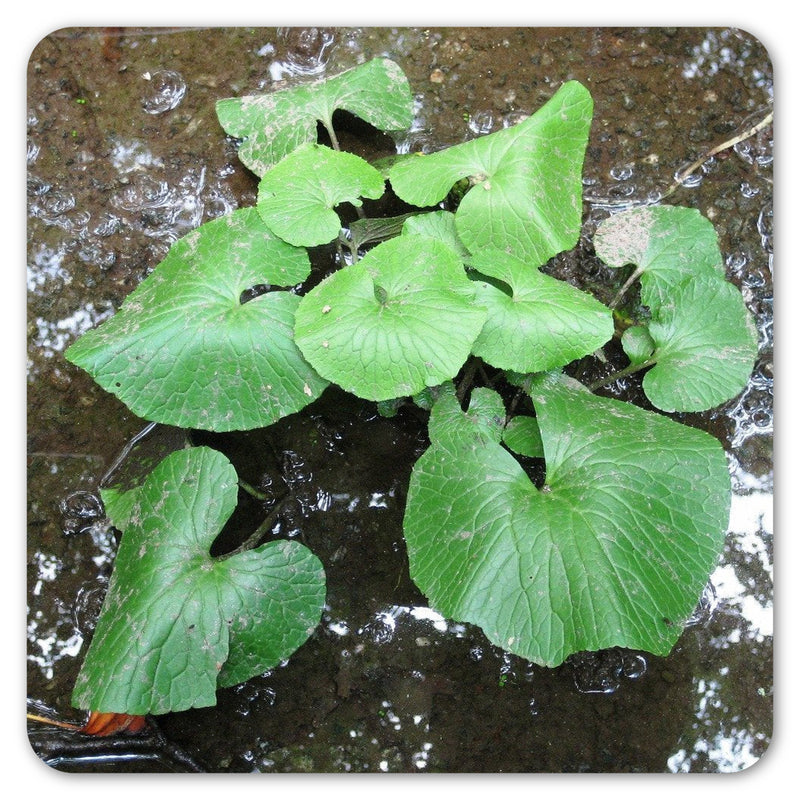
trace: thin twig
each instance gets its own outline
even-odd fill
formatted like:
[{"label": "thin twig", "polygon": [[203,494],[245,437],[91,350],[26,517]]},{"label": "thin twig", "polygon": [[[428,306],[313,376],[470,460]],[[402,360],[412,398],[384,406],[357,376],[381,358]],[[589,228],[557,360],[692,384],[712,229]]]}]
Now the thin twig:
[{"label": "thin twig", "polygon": [[34,714],[28,712],[26,715],[26,719],[30,721],[37,722],[73,731],[81,731],[81,726],[76,724],[65,722]]},{"label": "thin twig", "polygon": [[773,119],[773,113],[771,110],[767,115],[756,124],[750,127],[740,134],[714,147],[707,151],[676,176],[674,181],[662,196],[662,199],[672,194],[676,189],[680,187],[689,176],[708,159],[720,152],[733,146],[749,138],[757,133],[768,125],[772,123]]},{"label": "thin twig", "polygon": [[666,190],[655,198],[650,198],[643,200],[611,200],[607,198],[588,196],[583,197],[587,202],[597,205],[608,207],[631,207],[647,205],[652,205],[663,200],[672,194],[707,160],[720,152],[729,148],[751,137],[772,123],[774,112],[770,111],[758,122],[739,134],[707,150],[687,167],[680,172]]}]

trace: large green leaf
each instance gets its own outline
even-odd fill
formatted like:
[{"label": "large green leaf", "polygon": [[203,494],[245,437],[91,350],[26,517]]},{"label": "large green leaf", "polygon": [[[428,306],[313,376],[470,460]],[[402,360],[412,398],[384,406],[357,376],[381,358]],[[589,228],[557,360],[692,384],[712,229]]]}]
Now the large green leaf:
[{"label": "large green leaf", "polygon": [[623,336],[623,346],[633,364],[655,365],[644,375],[643,388],[649,400],[663,411],[703,411],[735,397],[746,385],[757,354],[757,331],[739,290],[725,279],[725,273],[716,233],[710,222],[694,209],[672,206],[628,209],[605,220],[598,228],[595,240],[596,253],[610,266],[619,267],[632,263],[636,267],[629,282],[637,277],[641,280],[641,301],[649,307],[651,319],[645,324],[628,329]]},{"label": "large green leaf", "polygon": [[380,172],[358,156],[350,153],[335,151],[321,145],[311,144],[298,148],[268,171],[259,183],[257,205],[258,211],[270,229],[281,238],[293,245],[308,247],[325,244],[337,238],[342,224],[334,208],[345,201],[360,207],[360,197],[379,199],[384,191],[384,180]]},{"label": "large green leaf", "polygon": [[563,85],[545,106],[518,125],[422,157],[405,159],[394,165],[388,173],[392,188],[401,199],[418,206],[431,206],[443,200],[456,182],[467,177],[475,184],[462,199],[456,212],[456,231],[467,249],[474,252],[484,248],[507,249],[519,258],[539,266],[558,253],[573,247],[578,240],[582,214],[582,191],[581,174],[592,114],[592,98],[579,82],[571,81]]},{"label": "large green leaf", "polygon": [[124,531],[115,562],[115,567],[97,626],[74,689],[72,703],[79,708],[136,715],[157,714],[216,704],[216,687],[234,685],[272,668],[295,652],[308,638],[320,620],[325,597],[325,580],[321,562],[305,547],[296,541],[276,541],[223,558],[212,558],[208,550],[237,504],[237,475],[224,455],[205,447],[180,450],[166,457],[138,488],[123,493],[107,489],[102,496],[112,523]]},{"label": "large green leaf", "polygon": [[[535,381],[532,392],[547,469],[545,485],[537,489],[514,457],[502,445],[502,408],[491,390],[474,390],[468,413],[462,412],[452,391],[441,396],[433,408],[429,432],[432,444],[413,468],[404,525],[412,578],[438,611],[448,617],[480,626],[492,643],[541,665],[556,666],[572,653],[621,646],[667,655],[676,641],[720,555],[729,516],[730,482],[724,451],[714,437],[638,407],[596,396],[560,376],[546,375]],[[514,432],[518,452],[538,453],[536,426],[526,426],[532,441],[526,445],[522,426]]]},{"label": "large green leaf", "polygon": [[487,320],[473,347],[473,352],[495,367],[522,372],[544,371],[565,365],[594,351],[609,341],[613,334],[614,325],[611,311],[590,295],[564,282],[543,274],[537,267],[501,251],[483,252],[470,259],[469,265],[480,273],[501,282],[500,287],[493,282],[476,280],[476,301],[487,308]]},{"label": "large green leaf", "polygon": [[259,285],[290,286],[302,281],[311,271],[306,251],[289,245],[270,233],[254,207],[206,223],[173,244],[164,260],[125,301],[117,314],[76,341],[66,352],[67,359],[87,370],[102,387],[117,396],[137,415],[164,424],[222,431],[262,427],[299,410],[321,394],[327,384],[305,361],[293,341],[294,314],[300,298],[287,291],[268,291],[243,304],[240,298],[245,291]]},{"label": "large green leaf", "polygon": [[238,154],[243,163],[259,176],[299,146],[317,141],[317,121],[331,128],[334,110],[340,109],[348,111],[383,131],[405,130],[413,121],[413,100],[407,80],[402,70],[396,63],[384,58],[377,58],[332,78],[275,92],[267,95],[224,99],[217,102],[216,109],[220,124],[228,134],[243,139]]},{"label": "large green leaf", "polygon": [[308,361],[320,374],[348,391],[366,399],[383,400],[415,394],[428,386],[434,386],[454,376],[465,361],[485,319],[485,310],[474,303],[475,284],[466,277],[459,257],[448,245],[426,236],[404,235],[377,245],[359,261],[332,274],[304,297],[296,313],[295,340]]}]

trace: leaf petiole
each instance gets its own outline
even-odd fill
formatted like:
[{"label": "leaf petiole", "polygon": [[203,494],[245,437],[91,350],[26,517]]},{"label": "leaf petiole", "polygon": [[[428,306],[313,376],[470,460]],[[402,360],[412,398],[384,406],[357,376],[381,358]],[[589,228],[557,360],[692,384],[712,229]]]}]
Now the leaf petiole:
[{"label": "leaf petiole", "polygon": [[617,380],[657,364],[657,359],[652,358],[634,364],[630,364],[626,367],[589,385],[589,389],[593,392],[603,386],[611,384]]}]

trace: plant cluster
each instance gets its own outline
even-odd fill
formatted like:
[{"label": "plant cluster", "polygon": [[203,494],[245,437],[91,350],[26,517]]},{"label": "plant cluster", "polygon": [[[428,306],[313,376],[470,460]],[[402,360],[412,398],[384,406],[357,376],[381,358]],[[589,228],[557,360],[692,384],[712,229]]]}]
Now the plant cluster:
[{"label": "plant cluster", "polygon": [[[727,282],[715,231],[697,211],[682,207],[651,206],[620,211],[598,227],[595,252],[609,267],[634,267],[627,284],[639,280],[641,318],[626,320],[621,343],[654,411],[600,396],[566,375],[569,364],[600,351],[616,334],[614,308],[540,269],[553,257],[576,246],[582,223],[582,171],[594,105],[587,89],[575,80],[565,83],[541,109],[516,125],[433,153],[404,155],[374,163],[339,148],[332,116],[340,108],[387,132],[409,128],[413,117],[412,93],[401,69],[388,59],[376,59],[335,77],[265,95],[220,100],[216,110],[223,131],[239,140],[238,158],[259,178],[257,204],[207,222],[181,239],[112,317],[77,340],[65,355],[144,420],[218,432],[266,427],[312,403],[333,383],[391,414],[405,401],[429,411],[429,446],[412,469],[403,525],[412,579],[440,614],[479,626],[493,644],[540,665],[557,665],[574,652],[621,646],[666,655],[676,641],[720,555],[728,522],[731,480],[719,441],[666,415],[711,408],[732,398],[746,385],[756,354],[755,327],[735,286]],[[210,546],[237,505],[238,476],[225,456],[205,445],[169,454],[135,489],[106,488],[101,492],[109,520],[123,533],[105,603],[72,697],[77,708],[140,715],[215,704],[216,688],[243,682],[288,658],[316,630],[325,600],[325,573],[317,556],[297,541],[272,540],[212,558]],[[340,252],[336,270],[311,287],[308,248],[334,244]],[[389,190],[412,210],[401,216],[372,220],[363,214],[362,199],[381,199]],[[344,203],[360,210],[357,221],[342,225]],[[331,147],[317,142],[318,123],[328,131]]]}]

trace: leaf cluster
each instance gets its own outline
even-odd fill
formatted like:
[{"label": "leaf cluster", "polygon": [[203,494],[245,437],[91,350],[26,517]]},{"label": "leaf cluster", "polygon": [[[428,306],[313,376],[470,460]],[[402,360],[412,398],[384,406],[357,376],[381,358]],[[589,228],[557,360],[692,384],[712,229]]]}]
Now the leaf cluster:
[{"label": "leaf cluster", "polygon": [[[573,652],[623,645],[665,655],[675,643],[721,551],[731,491],[724,453],[714,438],[658,413],[596,396],[564,375],[564,367],[599,350],[615,336],[613,308],[541,270],[551,258],[577,245],[582,221],[582,172],[592,115],[592,99],[584,85],[570,80],[540,109],[519,124],[427,155],[412,154],[378,165],[339,149],[332,114],[343,108],[386,132],[408,128],[414,116],[411,89],[398,65],[379,58],[336,77],[263,96],[222,99],[216,109],[223,130],[240,140],[239,157],[259,178],[257,205],[205,223],[179,241],[111,318],[73,343],[66,355],[138,415],[153,422],[220,432],[265,427],[313,402],[332,383],[390,412],[409,400],[430,412],[430,446],[412,470],[404,526],[412,578],[441,614],[480,626],[491,641],[538,664],[557,665]],[[243,681],[290,656],[313,631],[324,603],[325,577],[317,558],[299,543],[274,542],[218,559],[208,555],[211,543],[235,505],[236,474],[224,457],[205,447],[170,455],[135,491],[106,490],[104,498],[112,524],[124,531],[111,588],[72,700],[80,707],[132,714],[159,713],[213,703],[215,687]],[[691,209],[665,206],[627,210],[609,218],[596,232],[596,254],[611,267],[632,266],[648,315],[623,332],[622,345],[652,404],[664,412],[706,410],[735,396],[746,384],[756,352],[755,329],[739,292],[727,281],[711,223]],[[309,289],[308,247],[337,248],[339,268]],[[369,219],[361,204],[391,192],[415,211],[397,218]],[[545,481],[536,484],[521,465],[526,458],[541,462]],[[473,375],[490,368],[493,388],[473,385]],[[341,208],[355,207],[360,218],[345,228]],[[331,147],[317,142],[317,123],[328,130]],[[517,392],[510,405],[501,385]]]}]

